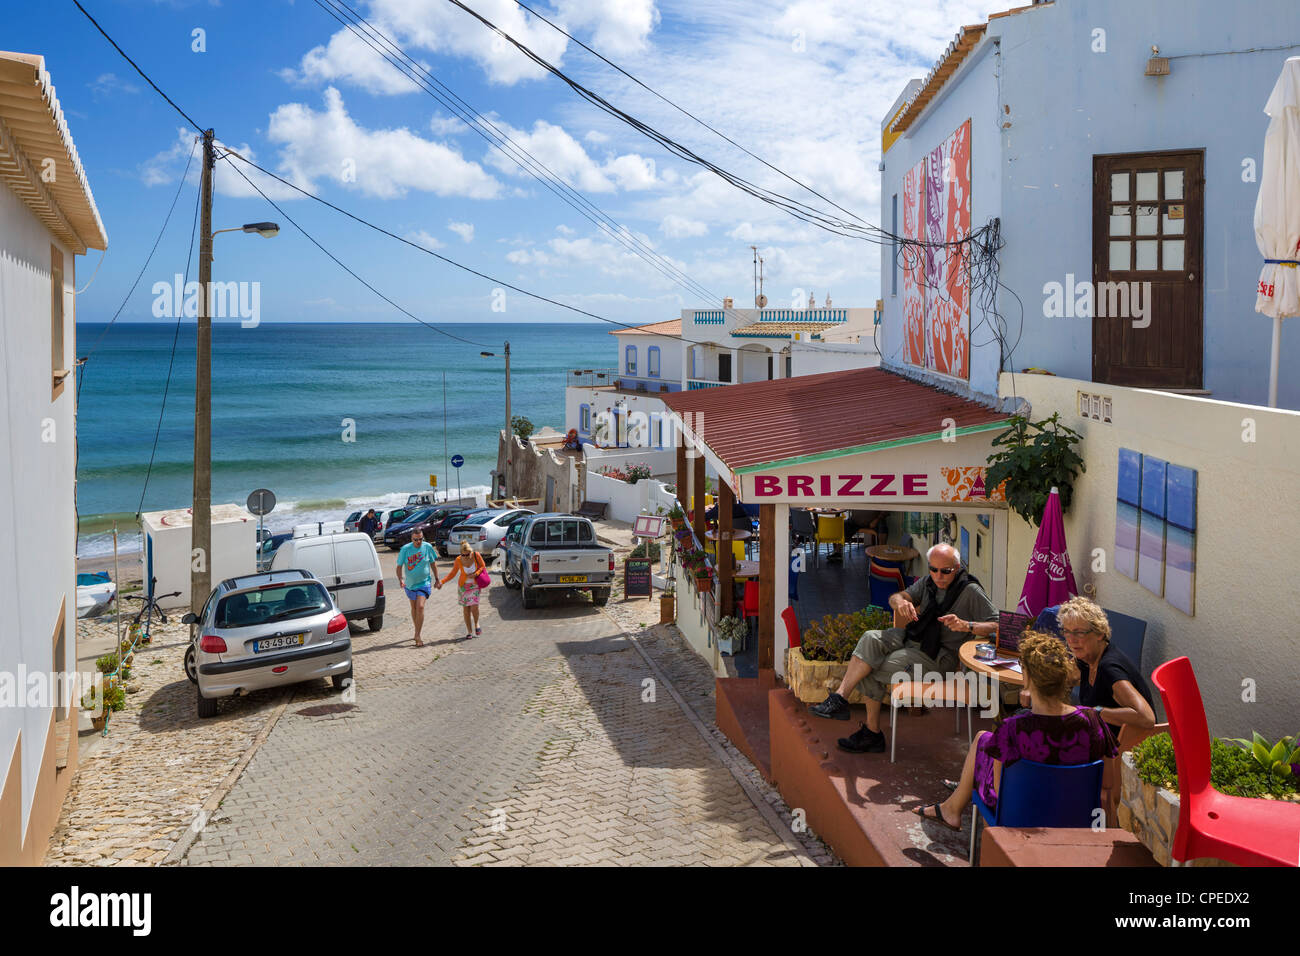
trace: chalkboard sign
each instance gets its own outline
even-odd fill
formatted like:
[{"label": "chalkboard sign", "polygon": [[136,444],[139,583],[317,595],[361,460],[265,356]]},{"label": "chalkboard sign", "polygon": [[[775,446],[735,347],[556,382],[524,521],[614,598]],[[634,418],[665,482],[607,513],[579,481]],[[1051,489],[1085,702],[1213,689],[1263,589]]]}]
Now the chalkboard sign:
[{"label": "chalkboard sign", "polygon": [[624,591],[625,597],[643,596],[648,597],[652,596],[652,586],[651,573],[652,561],[649,557],[641,558],[630,557],[625,560],[624,569]]},{"label": "chalkboard sign", "polygon": [[1033,622],[1032,618],[1026,615],[1015,612],[999,611],[997,642],[998,652],[1018,652],[1021,635]]}]

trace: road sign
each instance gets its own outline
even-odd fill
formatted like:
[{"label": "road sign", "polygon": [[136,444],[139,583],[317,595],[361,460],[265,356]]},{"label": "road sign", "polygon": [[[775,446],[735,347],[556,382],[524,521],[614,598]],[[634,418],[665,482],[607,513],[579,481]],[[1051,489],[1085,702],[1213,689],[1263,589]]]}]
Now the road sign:
[{"label": "road sign", "polygon": [[429,484],[431,488],[437,488],[437,476],[434,474],[430,474],[429,479]]},{"label": "road sign", "polygon": [[458,469],[462,467],[464,463],[464,459],[462,455],[458,454],[451,458],[451,465]]},{"label": "road sign", "polygon": [[247,500],[247,507],[250,513],[256,516],[263,516],[273,511],[276,505],[276,496],[268,489],[258,489],[251,493]]}]

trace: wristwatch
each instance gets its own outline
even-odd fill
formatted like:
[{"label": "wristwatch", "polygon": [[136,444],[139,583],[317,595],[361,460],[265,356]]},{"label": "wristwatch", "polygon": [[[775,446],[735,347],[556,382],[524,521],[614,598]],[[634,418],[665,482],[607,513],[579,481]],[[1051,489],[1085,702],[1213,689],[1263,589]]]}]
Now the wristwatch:
[{"label": "wristwatch", "polygon": [[1096,705],[1092,708],[1099,716],[1103,709],[1102,705]]}]

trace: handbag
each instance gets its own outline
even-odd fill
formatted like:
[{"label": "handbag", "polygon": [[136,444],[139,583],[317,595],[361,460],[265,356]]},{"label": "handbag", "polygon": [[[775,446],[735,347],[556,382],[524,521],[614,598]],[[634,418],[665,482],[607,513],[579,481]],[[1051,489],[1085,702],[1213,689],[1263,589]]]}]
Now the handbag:
[{"label": "handbag", "polygon": [[[476,575],[474,579],[476,586],[480,588],[488,588],[491,582],[491,578],[485,563],[484,562],[481,569]],[[476,565],[483,559],[476,555]]]}]

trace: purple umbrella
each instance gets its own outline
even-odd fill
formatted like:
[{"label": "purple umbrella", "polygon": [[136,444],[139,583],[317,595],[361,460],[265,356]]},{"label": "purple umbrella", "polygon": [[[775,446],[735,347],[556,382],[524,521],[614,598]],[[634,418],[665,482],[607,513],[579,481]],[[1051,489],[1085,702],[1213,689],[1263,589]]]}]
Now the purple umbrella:
[{"label": "purple umbrella", "polygon": [[1044,609],[1064,602],[1078,593],[1065,539],[1063,516],[1057,489],[1053,487],[1048,496],[1038,534],[1029,563],[1017,611],[1034,619]]}]

